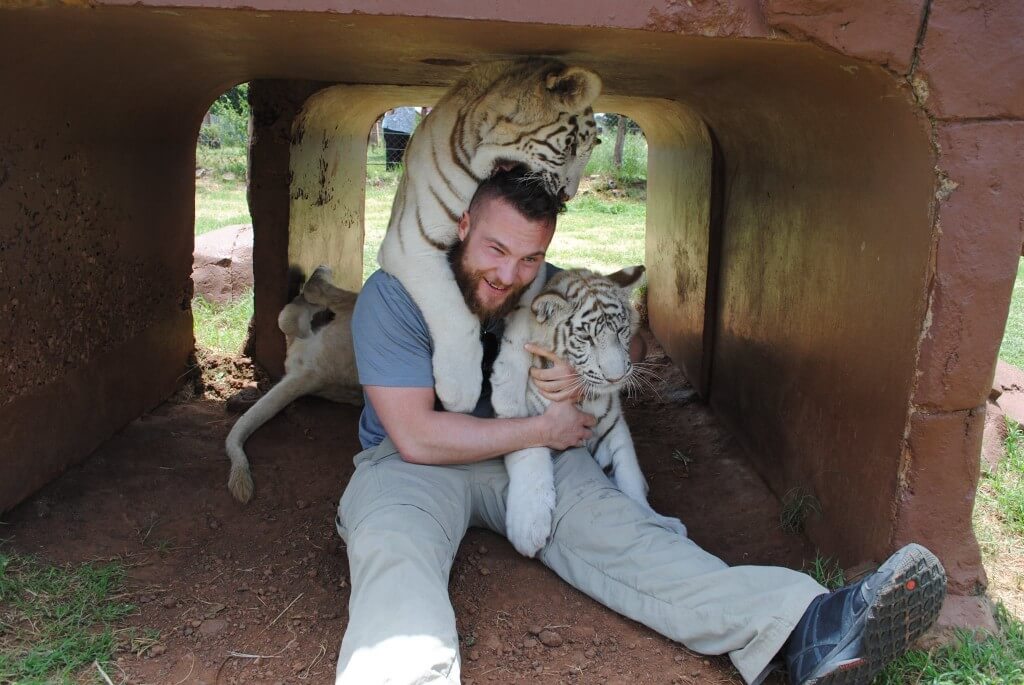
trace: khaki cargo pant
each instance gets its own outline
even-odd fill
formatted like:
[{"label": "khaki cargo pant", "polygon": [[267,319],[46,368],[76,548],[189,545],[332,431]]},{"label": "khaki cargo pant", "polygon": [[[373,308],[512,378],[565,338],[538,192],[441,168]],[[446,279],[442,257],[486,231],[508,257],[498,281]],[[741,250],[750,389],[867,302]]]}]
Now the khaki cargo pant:
[{"label": "khaki cargo pant", "polygon": [[[352,583],[348,625],[340,650],[336,682],[344,685],[460,683],[457,623],[448,595],[449,574],[457,549],[469,525],[504,533],[508,478],[501,458],[462,466],[424,466],[404,462],[388,439],[378,447],[361,452],[355,459],[357,468],[341,499],[336,524],[346,542]],[[610,608],[704,655],[727,653],[747,683],[759,682],[813,597],[827,591],[805,574],[780,567],[727,565],[689,540],[655,523],[646,512],[614,487],[586,450],[572,449],[554,458],[557,499],[552,539],[537,557],[571,585]]]}]

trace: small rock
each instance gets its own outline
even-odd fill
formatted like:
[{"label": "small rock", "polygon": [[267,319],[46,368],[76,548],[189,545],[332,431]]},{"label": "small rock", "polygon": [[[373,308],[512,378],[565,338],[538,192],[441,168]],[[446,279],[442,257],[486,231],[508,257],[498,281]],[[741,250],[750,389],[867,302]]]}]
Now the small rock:
[{"label": "small rock", "polygon": [[190,626],[185,626],[183,630],[183,635],[187,637],[192,635],[193,631],[192,627]]},{"label": "small rock", "polygon": [[155,645],[149,649],[147,653],[149,657],[154,657],[163,655],[166,651],[166,647],[163,645]]},{"label": "small rock", "polygon": [[710,666],[710,661],[706,659],[705,658],[702,662],[703,665],[706,666]]},{"label": "small rock", "polygon": [[586,658],[591,659],[595,658],[596,654],[596,650],[593,648],[587,648],[589,649],[585,650],[584,655]]},{"label": "small rock", "polygon": [[150,602],[151,598],[147,595],[141,595],[139,599],[140,603],[145,604]]},{"label": "small rock", "polygon": [[215,519],[210,519],[208,523],[209,527],[210,528],[214,530],[218,529],[220,526],[219,522]]},{"label": "small rock", "polygon": [[563,643],[563,638],[556,632],[552,630],[543,630],[539,633],[538,637],[541,643],[548,647],[560,647]]},{"label": "small rock", "polygon": [[487,567],[480,567],[479,570],[480,575],[485,576],[489,575],[490,571]]},{"label": "small rock", "polygon": [[537,636],[544,630],[540,625],[533,624],[528,628],[528,632],[532,635]]},{"label": "small rock", "polygon": [[628,648],[631,650],[635,650],[637,647],[637,643],[633,642],[632,642],[628,644]]},{"label": "small rock", "polygon": [[221,632],[227,628],[228,622],[223,619],[209,619],[202,621],[199,627],[199,632],[207,636],[212,636]]},{"label": "small rock", "polygon": [[197,628],[201,625],[202,621],[197,619],[191,621],[191,625],[193,628]]},{"label": "small rock", "polygon": [[522,642],[522,647],[525,649],[529,649],[533,648],[537,646],[538,642],[535,638],[531,637],[525,637]]},{"label": "small rock", "polygon": [[169,609],[175,607],[178,601],[172,596],[168,596],[163,599],[162,603],[163,607]]},{"label": "small rock", "polygon": [[478,553],[481,555],[486,555],[488,552],[488,548],[485,546],[481,545],[478,549]]},{"label": "small rock", "polygon": [[309,503],[304,500],[300,499],[296,501],[296,506],[299,510],[306,509],[309,505]]},{"label": "small rock", "polygon": [[301,672],[305,668],[305,664],[299,661],[296,661],[291,664],[293,672],[297,674]]},{"label": "small rock", "polygon": [[480,657],[480,653],[476,648],[470,651],[468,656],[470,661],[478,661]]}]

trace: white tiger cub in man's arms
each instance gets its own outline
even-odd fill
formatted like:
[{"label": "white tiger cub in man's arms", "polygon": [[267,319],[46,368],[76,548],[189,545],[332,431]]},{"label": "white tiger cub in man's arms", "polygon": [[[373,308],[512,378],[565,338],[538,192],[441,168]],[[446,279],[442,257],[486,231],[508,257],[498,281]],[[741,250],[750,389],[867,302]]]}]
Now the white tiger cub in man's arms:
[{"label": "white tiger cub in man's arms", "polygon": [[[492,403],[498,417],[522,417],[542,414],[550,403],[539,392],[529,374],[530,365],[542,364],[522,348],[529,342],[552,350],[575,368],[586,395],[579,408],[598,418],[586,447],[622,492],[648,510],[646,481],[640,470],[632,440],[621,409],[619,392],[631,382],[635,369],[629,358],[630,342],[638,327],[639,316],[629,300],[630,293],[639,283],[646,269],[636,265],[605,277],[583,268],[559,272],[543,284],[535,283],[524,295],[521,305],[508,316],[501,346],[492,374]],[[550,448],[527,448],[506,455],[505,462],[510,480],[506,508],[506,534],[519,553],[532,557],[544,546],[551,532],[555,497],[554,476]],[[651,513],[663,525],[685,536],[687,528],[677,519]]]},{"label": "white tiger cub in man's arms", "polygon": [[601,79],[591,71],[547,58],[482,64],[470,70],[440,100],[412,136],[405,153],[403,175],[399,183],[389,223],[377,258],[382,269],[398,278],[422,312],[433,341],[433,368],[436,393],[448,411],[470,412],[477,403],[482,384],[479,320],[467,307],[448,262],[448,251],[457,241],[457,224],[480,183],[497,169],[522,164],[532,172],[550,194],[569,200],[575,193],[597,137],[597,127],[591,105],[601,90]]},{"label": "white tiger cub in man's arms", "polygon": [[301,293],[282,309],[278,318],[278,326],[286,336],[287,348],[284,377],[237,420],[226,439],[226,450],[232,463],[228,486],[235,498],[244,503],[251,499],[254,487],[244,444],[250,435],[294,400],[308,394],[314,394],[338,402],[360,405],[364,402],[358,379],[351,332],[351,319],[357,294],[335,287],[331,282],[331,270],[323,265],[316,269],[305,284]]}]

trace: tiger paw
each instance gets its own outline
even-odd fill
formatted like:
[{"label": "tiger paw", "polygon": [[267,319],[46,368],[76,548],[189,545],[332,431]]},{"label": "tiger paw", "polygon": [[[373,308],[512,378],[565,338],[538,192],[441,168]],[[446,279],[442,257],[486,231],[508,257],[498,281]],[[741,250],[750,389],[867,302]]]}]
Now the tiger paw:
[{"label": "tiger paw", "polygon": [[506,534],[508,539],[519,553],[527,557],[533,557],[545,546],[551,533],[555,500],[555,488],[529,488],[518,494],[510,487],[506,516]]},{"label": "tiger paw", "polygon": [[459,350],[459,355],[435,349],[433,363],[435,390],[445,409],[451,412],[468,413],[473,411],[478,401],[482,383],[481,363],[482,359],[482,349],[478,343],[466,350]]},{"label": "tiger paw", "polygon": [[683,537],[687,537],[687,528],[678,518],[670,517],[654,513],[655,519],[658,524],[674,532]]}]

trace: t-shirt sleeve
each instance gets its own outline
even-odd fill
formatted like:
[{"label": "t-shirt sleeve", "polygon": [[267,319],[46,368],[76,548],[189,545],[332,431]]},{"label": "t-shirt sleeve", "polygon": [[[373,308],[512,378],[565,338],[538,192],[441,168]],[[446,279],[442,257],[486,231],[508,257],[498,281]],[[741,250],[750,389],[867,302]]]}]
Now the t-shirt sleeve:
[{"label": "t-shirt sleeve", "polygon": [[395,278],[383,272],[376,272],[366,283],[357,300],[353,315],[352,330],[355,353],[360,383],[364,385],[395,387],[433,387],[432,356],[432,344],[426,324],[419,310],[408,293]]}]

